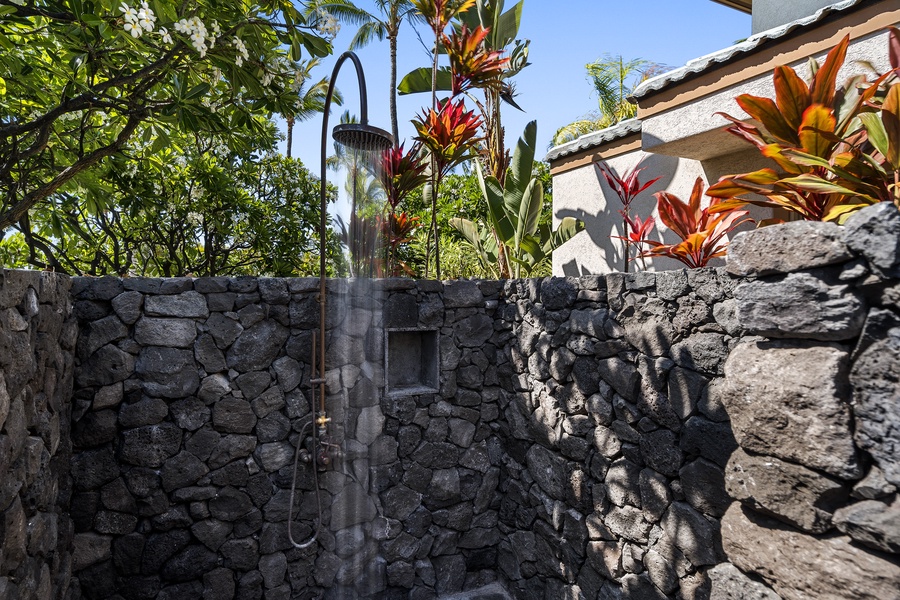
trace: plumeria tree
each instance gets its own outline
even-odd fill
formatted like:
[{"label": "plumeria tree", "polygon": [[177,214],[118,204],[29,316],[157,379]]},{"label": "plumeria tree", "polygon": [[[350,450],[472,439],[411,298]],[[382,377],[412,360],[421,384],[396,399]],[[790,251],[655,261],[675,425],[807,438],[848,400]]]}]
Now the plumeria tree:
[{"label": "plumeria tree", "polygon": [[[266,130],[253,148],[235,144],[218,135],[171,133],[168,147],[156,150],[131,143],[89,173],[69,192],[57,192],[36,205],[0,243],[0,253],[6,266],[39,268],[86,275],[203,276],[250,274],[277,276],[309,275],[317,272],[319,247],[314,232],[319,221],[318,182],[300,162],[275,153],[276,135],[274,124],[259,123]],[[328,240],[328,253],[338,265],[341,251],[334,237]]]},{"label": "plumeria tree", "polygon": [[169,146],[173,130],[215,136],[240,143],[261,134],[266,126],[255,117],[261,114],[296,114],[300,100],[297,72],[304,57],[326,56],[331,50],[328,40],[336,24],[327,20],[309,20],[288,0],[264,0],[260,3],[156,0],[136,4],[114,0],[0,0],[0,175],[0,232],[22,222],[33,207],[58,195],[75,195],[83,186],[111,190],[111,183],[95,176],[96,169],[131,146],[158,153]]}]

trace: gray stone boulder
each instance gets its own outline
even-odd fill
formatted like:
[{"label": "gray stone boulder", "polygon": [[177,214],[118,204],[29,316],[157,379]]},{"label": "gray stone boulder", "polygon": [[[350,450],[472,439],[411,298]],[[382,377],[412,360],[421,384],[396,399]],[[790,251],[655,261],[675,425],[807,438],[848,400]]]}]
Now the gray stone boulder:
[{"label": "gray stone boulder", "polygon": [[135,341],[144,346],[166,346],[180,348],[187,348],[192,345],[197,334],[196,323],[191,319],[157,318],[145,317],[136,322],[134,337]]},{"label": "gray stone boulder", "polygon": [[697,333],[671,347],[671,358],[681,367],[710,375],[721,375],[725,359],[728,354],[728,348],[723,335],[714,333]]},{"label": "gray stone boulder", "polygon": [[850,377],[853,393],[854,404],[853,408],[856,419],[856,440],[860,447],[870,452],[883,473],[886,480],[896,486],[900,486],[900,393],[900,327],[889,330],[882,339],[870,345],[855,362]]},{"label": "gray stone boulder", "polygon": [[260,322],[242,332],[228,351],[226,356],[227,366],[240,372],[259,371],[268,369],[283,347],[289,336],[289,330],[275,321],[269,319]]},{"label": "gray stone boulder", "polygon": [[121,434],[122,441],[120,456],[123,461],[136,466],[156,468],[162,466],[167,459],[178,453],[182,439],[182,431],[172,423],[163,423],[157,425],[153,425],[127,430]]},{"label": "gray stone boulder", "polygon": [[684,466],[679,472],[682,490],[688,503],[699,511],[707,515],[718,517],[724,514],[731,502],[725,488],[725,475],[721,467],[703,458],[698,459]]},{"label": "gray stone boulder", "polygon": [[840,531],[848,535],[856,541],[881,551],[900,554],[900,500],[895,497],[894,501],[890,504],[874,500],[868,500],[845,507],[837,511],[834,516],[834,523]]},{"label": "gray stone boulder", "polygon": [[143,389],[148,395],[164,398],[182,398],[192,395],[198,390],[200,382],[194,357],[194,353],[190,350],[155,346],[149,346],[142,349],[136,362],[135,371],[143,381]]},{"label": "gray stone boulder", "polygon": [[835,600],[883,600],[887,598],[897,598],[900,587],[900,565],[877,554],[866,551],[851,543],[851,539],[845,536],[820,538],[798,532],[771,519],[742,510],[740,503],[734,503],[722,519],[721,526],[723,546],[729,560],[742,571],[760,577],[784,598],[827,598]]},{"label": "gray stone boulder", "polygon": [[475,281],[460,280],[458,281],[448,281],[444,286],[443,291],[444,305],[448,308],[475,307],[484,305],[484,296]]},{"label": "gray stone boulder", "polygon": [[900,212],[891,202],[883,202],[865,208],[851,216],[844,225],[844,242],[854,251],[864,256],[869,263],[886,276],[900,277]]},{"label": "gray stone boulder", "polygon": [[463,347],[478,348],[484,345],[493,333],[493,320],[485,314],[476,314],[465,318],[456,323],[454,330],[458,345]]},{"label": "gray stone boulder", "polygon": [[661,524],[666,534],[694,567],[717,564],[720,560],[716,549],[717,545],[714,541],[718,538],[717,525],[687,504],[682,502],[673,502],[663,516]]},{"label": "gray stone boulder", "polygon": [[746,450],[809,466],[844,479],[856,479],[862,475],[852,438],[850,411],[845,401],[850,395],[846,385],[848,370],[848,352],[838,345],[800,342],[770,342],[754,341],[739,344],[731,353],[725,365],[726,381],[729,393],[722,395],[738,442]]},{"label": "gray stone boulder", "polygon": [[751,579],[730,563],[722,563],[709,570],[707,574],[711,582],[710,600],[782,600],[780,596],[764,585]]},{"label": "gray stone boulder", "polygon": [[824,270],[815,270],[743,282],[735,288],[736,315],[741,328],[747,333],[777,338],[797,338],[830,341],[851,339],[860,334],[865,318],[865,305],[859,293],[839,280],[835,274]]},{"label": "gray stone boulder", "polygon": [[76,368],[76,382],[79,387],[106,386],[125,380],[135,371],[135,360],[133,356],[123,351],[113,344],[109,344],[98,350]]},{"label": "gray stone boulder", "polygon": [[201,317],[205,319],[209,314],[205,296],[195,291],[188,291],[180,294],[172,295],[147,296],[144,301],[144,309],[146,314],[150,316],[160,316],[190,318]]},{"label": "gray stone boulder", "polygon": [[740,276],[788,273],[850,261],[854,257],[842,239],[842,229],[833,223],[805,221],[796,221],[738,233],[729,245],[726,270],[731,274]]},{"label": "gray stone boulder", "polygon": [[835,510],[846,503],[849,492],[840,481],[823,475],[799,465],[790,464],[770,456],[752,456],[739,449],[733,453],[726,469],[725,484],[730,495],[752,509],[813,533],[822,533],[831,528],[831,517]]},{"label": "gray stone boulder", "polygon": [[529,472],[544,492],[556,499],[561,500],[565,498],[565,487],[567,480],[566,462],[562,457],[535,443],[527,453],[526,458]]}]

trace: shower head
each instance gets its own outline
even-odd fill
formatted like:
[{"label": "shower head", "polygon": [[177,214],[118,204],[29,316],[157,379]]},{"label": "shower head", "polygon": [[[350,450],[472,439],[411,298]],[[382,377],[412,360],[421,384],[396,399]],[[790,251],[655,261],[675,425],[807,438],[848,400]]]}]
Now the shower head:
[{"label": "shower head", "polygon": [[345,146],[358,150],[365,150],[382,151],[391,148],[394,142],[391,134],[386,131],[376,127],[365,124],[350,123],[348,124],[341,124],[334,127],[332,134],[335,141]]}]

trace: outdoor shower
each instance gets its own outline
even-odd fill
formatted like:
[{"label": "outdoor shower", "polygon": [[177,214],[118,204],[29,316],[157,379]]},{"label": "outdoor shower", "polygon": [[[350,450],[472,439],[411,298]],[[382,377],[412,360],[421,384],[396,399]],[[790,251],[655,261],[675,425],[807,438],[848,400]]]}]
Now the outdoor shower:
[{"label": "outdoor shower", "polygon": [[[324,105],[321,145],[320,198],[320,214],[319,235],[320,239],[319,306],[319,329],[312,334],[311,351],[311,374],[310,421],[301,429],[296,448],[288,520],[288,535],[291,543],[298,548],[305,548],[316,542],[322,523],[322,510],[317,470],[326,468],[339,455],[340,447],[328,439],[328,424],[330,420],[326,411],[326,350],[325,346],[326,312],[327,171],[326,161],[328,146],[328,120],[337,77],[341,67],[348,58],[353,62],[357,74],[360,97],[360,123],[342,123],[333,129],[332,134],[334,141],[352,150],[378,156],[395,144],[392,136],[387,131],[368,125],[368,105],[365,78],[361,62],[355,53],[347,51],[338,58],[330,79]],[[300,460],[311,463],[315,489],[318,520],[310,538],[299,543],[294,540],[292,531],[294,499],[297,483],[297,467]],[[311,426],[312,451],[301,451],[305,436],[306,428]],[[316,391],[319,401],[316,409]],[[353,211],[356,204],[354,198]]]}]

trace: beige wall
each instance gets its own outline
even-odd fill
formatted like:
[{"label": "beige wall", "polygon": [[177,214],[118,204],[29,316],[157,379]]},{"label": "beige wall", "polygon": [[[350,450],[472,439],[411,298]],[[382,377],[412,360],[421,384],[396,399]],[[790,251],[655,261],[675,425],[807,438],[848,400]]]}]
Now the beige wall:
[{"label": "beige wall", "polygon": [[[715,113],[723,112],[739,118],[746,117],[735,100],[738,95],[745,94],[774,98],[774,89],[771,70],[751,79],[662,112],[645,117],[642,122],[642,148],[647,151],[702,160],[741,151],[748,146],[741,140],[722,131],[729,121]],[[880,73],[890,69],[888,58],[888,33],[878,32],[853,41],[849,47],[846,61],[838,76],[838,82],[842,83],[852,76],[860,74],[872,74],[859,61],[870,61]],[[791,64],[804,79],[809,77],[808,61],[804,59]],[[817,56],[821,61],[827,52]]]},{"label": "beige wall", "polygon": [[813,14],[821,8],[834,4],[838,0],[754,0],[752,8],[752,33],[757,33]]},{"label": "beige wall", "polygon": [[[557,276],[575,276],[589,274],[601,274],[623,270],[623,241],[610,239],[612,235],[622,235],[622,219],[618,212],[622,207],[618,197],[605,182],[596,163],[554,175],[554,219],[556,223],[564,217],[571,216],[584,220],[586,229],[553,253],[553,274]],[[622,176],[642,161],[647,170],[642,173],[642,182],[660,176],[660,180],[634,201],[632,212],[644,217],[650,213],[656,217],[654,192],[667,190],[687,199],[697,176],[706,178],[701,164],[696,161],[634,151],[608,159],[607,164]],[[663,270],[681,267],[680,263],[669,259],[647,260],[647,270]],[[666,241],[675,241],[671,233],[666,233],[657,216],[657,239],[661,231]]]}]

